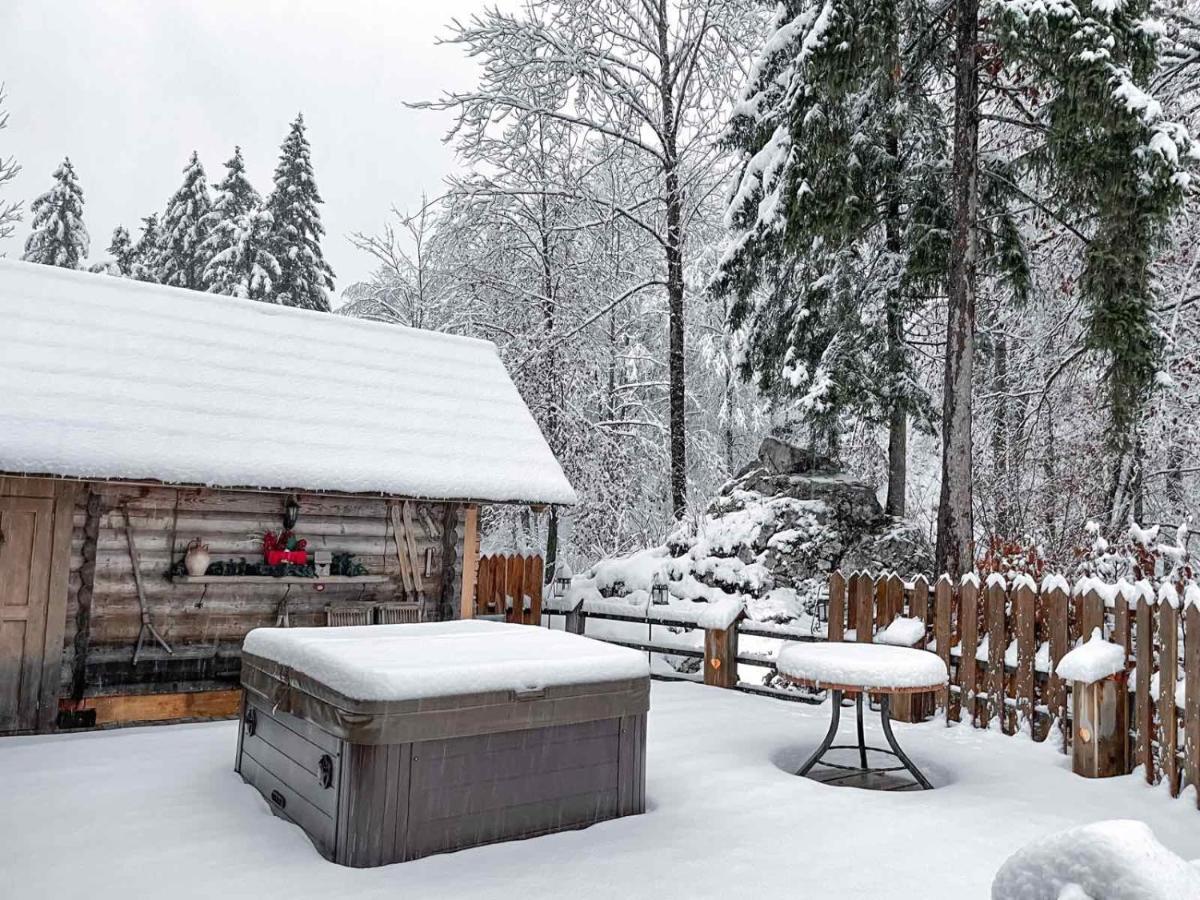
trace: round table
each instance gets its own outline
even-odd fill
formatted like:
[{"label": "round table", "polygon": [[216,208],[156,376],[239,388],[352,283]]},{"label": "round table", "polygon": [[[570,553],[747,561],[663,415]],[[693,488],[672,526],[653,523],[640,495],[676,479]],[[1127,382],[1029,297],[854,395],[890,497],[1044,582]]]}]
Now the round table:
[{"label": "round table", "polygon": [[[890,724],[890,698],[895,695],[927,692],[946,688],[948,673],[945,663],[933,653],[912,648],[868,643],[824,642],[792,644],[781,651],[776,662],[777,672],[787,681],[805,687],[828,690],[832,700],[831,723],[822,743],[796,774],[805,776],[819,761],[829,768],[844,770],[845,774],[829,779],[828,783],[860,775],[907,770],[923,790],[932,789],[931,784],[898,745]],[[863,720],[863,694],[879,696],[882,729],[890,749],[870,747],[865,743]],[[847,694],[855,697],[857,728],[857,745],[835,745],[843,699]],[[822,760],[829,750],[858,749],[860,766],[848,766]],[[872,767],[868,765],[867,750],[893,756],[901,763],[897,767]]]}]

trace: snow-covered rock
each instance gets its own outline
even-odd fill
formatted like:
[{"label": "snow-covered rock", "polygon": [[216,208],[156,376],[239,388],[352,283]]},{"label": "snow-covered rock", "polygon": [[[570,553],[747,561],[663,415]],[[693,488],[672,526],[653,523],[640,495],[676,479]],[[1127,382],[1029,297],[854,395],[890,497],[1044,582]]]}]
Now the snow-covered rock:
[{"label": "snow-covered rock", "polygon": [[1144,822],[1133,820],[1109,820],[1073,828],[1030,843],[1011,856],[1001,867],[992,883],[991,900],[1177,900],[1200,897],[1200,871],[1163,846]]}]

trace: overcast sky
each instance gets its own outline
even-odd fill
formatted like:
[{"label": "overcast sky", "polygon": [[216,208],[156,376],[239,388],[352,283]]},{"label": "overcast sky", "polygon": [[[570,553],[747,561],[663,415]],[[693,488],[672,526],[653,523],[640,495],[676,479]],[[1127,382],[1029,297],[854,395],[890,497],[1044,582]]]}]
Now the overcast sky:
[{"label": "overcast sky", "polygon": [[[6,83],[10,124],[0,135],[0,156],[14,155],[24,169],[7,195],[27,202],[50,187],[52,171],[65,154],[71,157],[85,194],[85,221],[92,238],[91,261],[103,258],[114,225],[125,224],[135,235],[142,216],[164,209],[192,149],[198,150],[212,184],[221,178],[234,144],[242,145],[252,182],[266,195],[279,147],[297,110],[305,114],[318,187],[324,199],[325,253],[336,273],[338,291],[370,273],[370,260],[351,246],[346,236],[355,231],[377,232],[384,223],[390,206],[415,207],[423,192],[436,196],[455,159],[441,139],[450,122],[446,114],[407,110],[401,101],[432,98],[445,88],[470,86],[475,67],[457,48],[434,45],[452,17],[464,18],[485,5],[483,0],[117,0],[0,0],[0,80]],[[0,254],[19,255],[29,231],[28,215],[14,238],[0,244]]]}]

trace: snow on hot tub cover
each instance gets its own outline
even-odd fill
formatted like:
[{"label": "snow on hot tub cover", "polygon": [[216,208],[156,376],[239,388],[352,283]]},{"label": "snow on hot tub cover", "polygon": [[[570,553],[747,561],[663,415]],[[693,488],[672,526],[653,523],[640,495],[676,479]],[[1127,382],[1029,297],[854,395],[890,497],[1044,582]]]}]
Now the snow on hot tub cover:
[{"label": "snow on hot tub cover", "polygon": [[0,472],[106,479],[142,479],[184,484],[386,494],[420,498],[572,504],[577,498],[490,342],[104,276],[0,259]]},{"label": "snow on hot tub cover", "polygon": [[575,684],[586,684],[649,677],[648,663],[642,653],[565,632],[525,625],[472,620],[418,624],[303,628],[256,628],[246,636],[243,648],[246,653],[292,668],[345,696],[362,701],[404,701],[498,691],[524,691]]},{"label": "snow on hot tub cover", "polygon": [[915,688],[943,684],[949,679],[945,663],[931,652],[904,647],[876,644],[841,642],[792,644],[780,651],[775,665],[781,674],[818,685],[851,685],[880,688]]}]

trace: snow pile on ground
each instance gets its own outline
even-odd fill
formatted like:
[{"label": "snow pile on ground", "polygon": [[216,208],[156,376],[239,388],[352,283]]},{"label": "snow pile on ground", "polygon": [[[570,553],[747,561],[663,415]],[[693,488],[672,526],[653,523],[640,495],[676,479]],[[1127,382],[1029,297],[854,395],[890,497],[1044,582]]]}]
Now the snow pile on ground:
[{"label": "snow pile on ground", "polygon": [[780,673],[818,688],[828,685],[840,685],[885,688],[911,688],[945,684],[948,679],[947,665],[934,653],[910,648],[863,643],[836,643],[793,643],[779,652],[776,665]]},{"label": "snow pile on ground", "polygon": [[[824,900],[975,900],[987,897],[994,875],[1011,853],[1049,833],[1116,816],[1145,820],[1168,848],[1188,860],[1200,856],[1200,818],[1192,802],[1146,786],[1137,775],[1098,781],[1076,777],[1056,747],[961,726],[893,724],[899,743],[935,784],[935,790],[909,793],[827,786],[792,774],[817,747],[829,724],[829,709],[690,684],[654,682],[647,731],[647,813],[525,841],[504,843],[373,869],[348,869],[323,860],[301,829],[272,815],[267,802],[232,771],[239,726],[236,721],[4,739],[0,743],[0,896],[14,900],[86,897],[90,900],[255,898],[389,900],[405,897],[516,900],[554,895],[579,900],[690,898],[820,898]],[[865,722],[868,745],[886,746],[875,716]],[[839,760],[852,763],[855,751],[844,751]]]},{"label": "snow pile on ground", "polygon": [[496,691],[526,691],[568,684],[591,683],[646,677],[650,673],[645,657],[634,651],[561,631],[497,622],[466,620],[449,622],[321,628],[262,628],[251,631],[245,639],[243,651],[294,669],[346,696],[357,700],[398,701]]},{"label": "snow pile on ground", "polygon": [[1099,681],[1125,669],[1126,661],[1126,652],[1124,647],[1104,640],[1100,628],[1095,628],[1089,639],[1064,655],[1056,667],[1056,674],[1062,679],[1087,683]]},{"label": "snow pile on ground", "polygon": [[1146,823],[1132,820],[1109,820],[1070,829],[1055,835],[1036,839],[1009,858],[998,871],[992,886],[992,900],[1181,900],[1200,897],[1200,871],[1163,846]]}]

